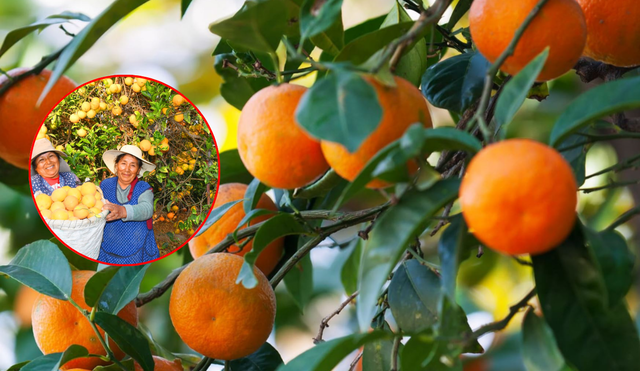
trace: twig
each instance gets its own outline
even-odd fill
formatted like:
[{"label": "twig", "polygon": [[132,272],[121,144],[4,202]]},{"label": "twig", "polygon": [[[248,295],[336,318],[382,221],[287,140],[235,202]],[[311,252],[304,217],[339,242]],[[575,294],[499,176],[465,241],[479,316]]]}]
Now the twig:
[{"label": "twig", "polygon": [[353,371],[358,363],[362,358],[363,354],[363,352],[360,352],[357,357],[353,360],[351,364],[350,363],[349,371]]},{"label": "twig", "polygon": [[394,340],[392,349],[391,358],[391,366],[390,371],[397,371],[398,369],[398,352],[402,337],[401,336],[397,336]]},{"label": "twig", "polygon": [[473,332],[467,340],[466,342],[467,344],[475,341],[482,336],[490,332],[499,331],[506,328],[512,318],[524,307],[529,306],[529,302],[536,294],[536,290],[534,287],[527,295],[516,304],[510,307],[508,315],[503,319],[499,321],[495,322],[482,326]]},{"label": "twig", "polygon": [[617,172],[624,169],[633,167],[637,166],[636,162],[640,161],[640,154],[627,159],[612,166],[606,168],[594,173],[585,176],[585,180],[596,176],[604,174],[611,171]]},{"label": "twig", "polygon": [[621,187],[629,185],[634,185],[640,183],[640,180],[635,180],[633,181],[629,181],[611,182],[603,186],[590,188],[580,188],[579,191],[581,191],[586,194],[593,192],[602,190],[606,189],[615,188]]},{"label": "twig", "polygon": [[[443,219],[439,221],[430,234],[430,236],[434,236],[443,226],[449,223],[448,219]],[[450,212],[454,202],[450,202],[450,203],[446,205],[442,215],[443,218],[448,218]]]},{"label": "twig", "polygon": [[435,4],[428,9],[421,12],[419,17],[407,33],[390,44],[385,50],[377,65],[370,71],[375,74],[384,66],[386,62],[390,59],[390,64],[393,68],[399,60],[402,53],[407,46],[411,44],[427,25],[435,23],[439,20],[449,4],[450,0],[437,0]]},{"label": "twig", "polygon": [[485,78],[485,82],[478,109],[474,115],[473,122],[477,123],[483,136],[486,141],[491,141],[492,136],[485,122],[485,113],[491,96],[491,92],[493,85],[493,81],[498,71],[507,58],[513,54],[516,46],[526,29],[544,5],[549,0],[539,0],[537,4],[527,16],[524,21],[517,30],[513,38],[507,47],[492,65],[487,72]]},{"label": "twig", "polygon": [[601,62],[599,62],[587,57],[581,57],[574,67],[576,73],[584,83],[588,83],[600,77],[602,80],[609,81],[620,78],[625,73],[633,69],[633,68],[618,67]]},{"label": "twig", "polygon": [[640,206],[637,206],[629,210],[624,213],[613,222],[606,229],[605,227],[605,231],[612,231],[619,226],[627,222],[637,215],[640,214]]},{"label": "twig", "polygon": [[313,337],[314,345],[324,341],[323,338],[323,333],[326,327],[329,327],[328,323],[333,317],[337,315],[357,296],[359,292],[356,291],[348,297],[337,309],[337,310],[322,319],[319,329],[318,333],[314,339]]},{"label": "twig", "polygon": [[69,44],[67,44],[56,52],[55,53],[45,57],[37,64],[30,70],[18,75],[10,77],[5,83],[0,86],[0,96],[2,95],[12,86],[23,79],[31,75],[36,75],[40,73],[44,68],[58,58]]},{"label": "twig", "polygon": [[521,265],[532,267],[533,265],[533,263],[529,261],[527,261],[523,259],[516,256],[513,256],[513,259]]}]

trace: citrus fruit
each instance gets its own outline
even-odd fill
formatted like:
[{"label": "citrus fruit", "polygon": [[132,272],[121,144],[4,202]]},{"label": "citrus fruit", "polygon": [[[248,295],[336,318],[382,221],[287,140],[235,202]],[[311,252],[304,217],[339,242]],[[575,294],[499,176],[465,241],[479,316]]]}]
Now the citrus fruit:
[{"label": "citrus fruit", "polygon": [[179,106],[183,104],[185,100],[183,99],[185,98],[178,94],[176,95],[174,95],[172,99],[172,102],[174,106]]},{"label": "citrus fruit", "polygon": [[577,0],[584,12],[587,26],[587,40],[584,55],[605,63],[621,67],[629,67],[640,65],[640,23],[636,20],[640,19],[640,6],[636,0],[620,0],[615,2],[615,6],[610,2],[599,0]]},{"label": "citrus fruit", "polygon": [[[0,157],[12,165],[25,169],[30,168],[30,152],[33,141],[42,123],[50,111],[56,104],[76,87],[75,83],[68,78],[63,76],[57,81],[37,108],[36,103],[49,79],[51,71],[46,69],[37,75],[31,75],[17,82],[0,96],[0,130],[3,134],[0,139]],[[30,68],[18,68],[7,72],[8,75],[14,77],[30,70]],[[0,87],[7,83],[8,77],[0,74]]]},{"label": "citrus fruit", "polygon": [[[542,8],[529,25],[520,39],[513,54],[501,65],[501,70],[512,75],[516,74],[547,47],[549,47],[549,56],[536,80],[541,81],[551,80],[558,77],[569,71],[575,64],[582,54],[587,39],[587,29],[584,14],[575,0],[549,0]],[[491,62],[495,62],[512,40],[517,30],[538,2],[538,0],[525,0],[514,2],[507,2],[499,0],[477,0],[472,3],[469,13],[469,22],[472,38],[481,54]]]},{"label": "citrus fruit", "polygon": [[91,108],[91,103],[89,102],[83,102],[81,105],[81,110],[85,112],[88,112]]},{"label": "citrus fruit", "polygon": [[66,209],[63,202],[59,201],[56,201],[52,203],[50,209],[48,209],[52,211],[52,212],[59,209],[63,209],[66,210]]},{"label": "citrus fruit", "polygon": [[47,209],[40,209],[40,212],[43,218],[51,219],[52,215],[52,211]]},{"label": "citrus fruit", "polygon": [[35,196],[35,200],[37,205],[39,209],[43,210],[45,209],[49,209],[52,203],[52,200],[50,196],[46,194],[42,193],[37,196]]},{"label": "citrus fruit", "polygon": [[234,254],[207,254],[195,260],[179,275],[174,284],[170,299],[169,309],[170,317],[176,331],[187,346],[207,357],[224,360],[231,360],[247,356],[261,347],[267,339],[273,327],[276,309],[275,295],[266,277],[255,267],[253,272],[258,280],[257,286],[250,290],[235,282],[244,260]]},{"label": "citrus fruit", "polygon": [[121,105],[126,105],[129,101],[129,100],[128,96],[124,95],[122,95],[121,97],[120,95],[119,101]]},{"label": "citrus fruit", "polygon": [[125,85],[130,86],[132,85],[133,81],[134,80],[130,77],[126,77],[125,80]]},{"label": "citrus fruit", "polygon": [[14,303],[14,315],[18,320],[21,327],[31,327],[31,315],[33,307],[35,302],[39,296],[38,292],[27,286],[21,286],[16,296]]},{"label": "citrus fruit", "polygon": [[86,182],[85,184],[84,182],[80,188],[80,191],[82,195],[92,195],[96,194],[97,190],[97,188],[95,184],[91,182]]},{"label": "citrus fruit", "polygon": [[[92,354],[106,355],[106,353],[89,322],[80,311],[69,302],[52,298],[44,295],[40,295],[33,307],[32,317],[33,331],[37,345],[44,354],[63,352],[72,344],[82,345]],[[90,307],[86,305],[84,298],[84,288],[87,282],[96,272],[90,271],[72,271],[73,278],[71,299],[84,309],[90,311]],[[61,369],[81,368],[92,369],[96,366],[106,364],[97,358],[79,358],[66,363]],[[135,327],[137,326],[137,310],[134,303],[130,302],[118,313],[119,317]],[[114,342],[110,341],[110,347],[117,358],[120,359],[125,355]],[[100,334],[104,336],[103,330],[99,329]]]},{"label": "citrus fruit", "polygon": [[[172,362],[165,359],[157,356],[153,356],[154,364],[154,371],[183,371],[181,360],[177,358]],[[142,367],[136,362],[134,365],[134,371],[143,371]]]},{"label": "citrus fruit", "polygon": [[77,205],[79,204],[79,200],[75,196],[69,195],[68,195],[63,202],[65,206],[66,210],[70,211],[74,210]]},{"label": "citrus fruit", "polygon": [[52,201],[56,201],[63,202],[66,197],[68,193],[69,192],[65,189],[63,188],[60,188],[56,189],[52,192],[51,197]]},{"label": "citrus fruit", "polygon": [[[413,123],[420,122],[426,127],[432,126],[429,110],[425,100],[419,90],[408,81],[399,77],[395,77],[396,87],[386,87],[370,76],[365,76],[365,80],[371,84],[374,88],[383,111],[383,115],[379,126],[362,143],[354,153],[349,153],[345,147],[337,143],[326,141],[321,141],[322,151],[327,161],[337,174],[352,182],[372,157],[385,146],[401,137],[408,127]],[[382,188],[391,184],[377,178],[367,184],[367,188]]]},{"label": "citrus fruit", "polygon": [[301,187],[308,184],[320,176],[328,169],[328,165],[322,154],[319,142],[309,136],[298,124],[295,119],[295,111],[302,95],[306,92],[307,88],[298,85],[282,84],[278,86],[270,86],[259,91],[248,100],[243,109],[239,119],[237,139],[239,153],[242,161],[250,173],[264,183],[272,187],[289,189]]},{"label": "citrus fruit", "polygon": [[557,151],[543,144],[527,139],[512,139],[487,146],[472,159],[463,178],[460,189],[460,203],[463,215],[472,233],[482,242],[493,249],[506,254],[540,254],[553,248],[565,239],[573,227],[576,218],[577,186],[570,166]]},{"label": "citrus fruit", "polygon": [[[192,255],[196,259],[205,254],[208,250],[216,245],[224,239],[237,228],[240,221],[244,218],[245,214],[242,201],[232,207],[216,222],[200,235],[193,238],[189,241],[189,248]],[[269,244],[260,254],[256,262],[256,266],[266,275],[269,275],[275,267],[282,256],[283,252],[284,240],[280,238]],[[243,199],[247,188],[246,184],[234,183],[225,183],[219,187],[213,208],[221,206],[227,203]],[[257,209],[263,209],[277,211],[277,207],[267,195],[262,194],[256,206]],[[239,252],[237,246],[231,246],[228,251],[242,257],[253,248],[252,241],[249,241]],[[273,215],[262,215],[251,220],[250,225],[257,224],[268,219]]]},{"label": "citrus fruit", "polygon": [[96,111],[92,109],[93,110],[89,110],[86,114],[86,117],[91,119],[95,117],[96,113]]},{"label": "citrus fruit", "polygon": [[139,146],[141,150],[146,152],[151,148],[151,144],[149,140],[145,139],[141,141]]},{"label": "citrus fruit", "polygon": [[78,115],[74,113],[75,114],[71,114],[69,117],[70,122],[75,123],[79,122],[80,120],[79,116]]},{"label": "citrus fruit", "polygon": [[81,203],[89,208],[94,207],[96,202],[96,200],[94,196],[92,195],[84,195],[82,198]]},{"label": "citrus fruit", "polygon": [[137,93],[141,91],[141,89],[139,85],[137,84],[133,84],[131,87],[132,90]]},{"label": "citrus fruit", "polygon": [[181,113],[179,113],[174,116],[174,120],[177,122],[182,122],[184,119],[184,115]]},{"label": "citrus fruit", "polygon": [[81,111],[77,111],[76,115],[77,115],[79,119],[84,119],[87,115],[88,114],[84,111],[80,110]]}]

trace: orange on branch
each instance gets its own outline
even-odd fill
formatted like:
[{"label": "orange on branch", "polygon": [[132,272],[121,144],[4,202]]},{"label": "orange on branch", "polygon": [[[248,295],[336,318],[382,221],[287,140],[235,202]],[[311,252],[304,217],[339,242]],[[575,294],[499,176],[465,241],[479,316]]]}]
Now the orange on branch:
[{"label": "orange on branch", "polygon": [[[35,105],[48,81],[51,74],[50,70],[45,69],[38,75],[31,75],[17,82],[0,96],[0,130],[3,134],[0,138],[0,157],[12,165],[25,169],[29,169],[31,145],[42,123],[51,109],[63,98],[76,88],[76,84],[64,75],[58,80],[39,106]],[[30,70],[29,68],[18,68],[7,72],[8,75],[14,77]],[[0,88],[8,82],[7,76],[0,74]]]},{"label": "orange on branch", "polygon": [[[169,361],[165,359],[158,356],[153,356],[154,364],[154,371],[183,371],[181,360],[177,358],[173,361]],[[136,362],[134,365],[134,371],[143,371],[142,367]]]},{"label": "orange on branch", "polygon": [[[395,76],[396,87],[386,87],[369,75],[364,79],[373,86],[376,92],[383,114],[381,121],[376,129],[366,138],[355,152],[351,154],[342,144],[326,141],[321,142],[323,152],[326,159],[333,169],[342,177],[352,182],[369,161],[377,152],[402,136],[408,127],[417,122],[421,122],[427,129],[433,126],[426,101],[418,89],[406,80]],[[390,183],[375,178],[367,184],[367,188],[382,188],[390,185]]]},{"label": "orange on branch", "polygon": [[[188,244],[192,256],[196,259],[203,255],[211,248],[215,246],[235,230],[238,226],[239,222],[244,218],[245,214],[242,201],[227,211],[218,221],[209,227],[206,231],[190,240]],[[284,239],[280,238],[270,243],[260,254],[256,262],[256,266],[266,275],[269,275],[278,263],[284,251]],[[248,185],[237,183],[228,183],[220,185],[216,199],[213,208],[221,206],[227,203],[243,199]],[[256,206],[257,209],[263,209],[277,211],[277,207],[267,195],[262,194]],[[240,251],[236,245],[229,247],[229,252],[239,256],[243,256],[253,248],[252,241],[249,241]],[[273,215],[265,215],[254,218],[249,224],[251,225],[259,223],[268,219]],[[244,239],[238,242],[242,243]]]},{"label": "orange on branch", "polygon": [[576,217],[577,185],[571,167],[556,150],[543,144],[527,139],[511,139],[487,146],[472,159],[463,178],[460,190],[460,201],[462,212],[471,232],[482,242],[493,249],[506,254],[540,254],[552,249],[564,240],[573,228]]},{"label": "orange on branch", "polygon": [[176,278],[170,298],[169,311],[174,328],[186,345],[198,352],[211,358],[226,360],[232,360],[247,356],[261,347],[270,335],[274,323],[276,308],[275,295],[266,277],[256,267],[253,271],[258,281],[257,286],[252,289],[247,289],[241,283],[236,285],[236,279],[243,264],[243,258],[232,254],[217,253],[206,255],[195,260]]},{"label": "orange on branch", "polygon": [[[506,59],[500,70],[514,76],[547,47],[549,47],[549,56],[537,78],[538,81],[547,81],[558,77],[569,71],[575,64],[581,55],[585,46],[587,35],[587,29],[584,14],[575,0],[549,0],[542,8],[529,25],[520,39],[513,55]],[[512,40],[517,30],[538,2],[538,0],[524,0],[513,2],[498,0],[477,0],[472,3],[469,13],[469,23],[472,38],[481,54],[491,62],[495,62]]]},{"label": "orange on branch", "polygon": [[307,88],[301,86],[284,83],[278,86],[270,86],[259,91],[251,97],[242,110],[239,120],[237,138],[239,155],[247,169],[252,175],[271,187],[289,189],[305,186],[323,174],[329,167],[322,153],[319,142],[308,135],[298,124],[295,119],[295,111],[302,95],[306,92]]},{"label": "orange on branch", "polygon": [[[43,353],[47,354],[65,351],[72,344],[77,344],[85,347],[92,354],[105,355],[106,353],[89,322],[80,311],[69,302],[52,298],[44,295],[40,295],[33,307],[32,318],[34,337],[38,346]],[[87,282],[96,272],[90,271],[72,271],[73,282],[71,299],[84,309],[90,311],[90,307],[86,305],[84,298],[84,288]],[[99,365],[103,365],[107,363],[95,358],[79,358],[66,363],[61,369],[66,370],[76,368],[92,369]],[[135,327],[138,320],[137,311],[133,300],[119,312],[118,316]],[[118,359],[122,359],[125,354],[114,342],[110,341],[110,346],[114,354]],[[99,328],[100,335],[104,336],[104,331]]]}]

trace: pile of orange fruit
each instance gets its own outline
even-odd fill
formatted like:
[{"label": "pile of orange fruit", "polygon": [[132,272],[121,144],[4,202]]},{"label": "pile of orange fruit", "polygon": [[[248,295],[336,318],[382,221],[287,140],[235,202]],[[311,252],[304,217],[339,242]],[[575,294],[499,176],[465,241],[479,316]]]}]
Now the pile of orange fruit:
[{"label": "pile of orange fruit", "polygon": [[42,193],[35,196],[36,204],[43,217],[54,220],[80,220],[89,218],[101,214],[103,206],[102,195],[94,183],[88,182],[77,188],[66,186],[54,190],[51,196]]}]

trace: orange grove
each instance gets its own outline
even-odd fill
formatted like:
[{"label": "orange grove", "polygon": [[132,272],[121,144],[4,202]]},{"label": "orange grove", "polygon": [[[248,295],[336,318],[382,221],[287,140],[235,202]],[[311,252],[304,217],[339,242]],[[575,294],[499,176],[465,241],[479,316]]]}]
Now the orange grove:
[{"label": "orange grove", "polygon": [[237,255],[220,253],[216,253],[203,256],[195,260],[179,275],[174,284],[170,299],[169,308],[170,317],[176,331],[186,345],[205,356],[223,360],[231,360],[247,356],[261,347],[270,335],[274,324],[276,309],[275,295],[266,277],[255,267],[254,273],[258,281],[257,286],[252,289],[247,289],[241,284],[235,284],[244,260]]},{"label": "orange grove", "polygon": [[[181,360],[177,357],[173,362],[157,356],[153,356],[154,364],[154,371],[183,371]],[[136,362],[134,365],[134,371],[143,371],[143,368]]]},{"label": "orange grove", "polygon": [[[189,248],[191,253],[194,258],[198,258],[203,255],[211,248],[215,246],[235,230],[242,219],[246,215],[243,207],[243,202],[239,202],[230,209],[215,223],[199,236],[195,237],[189,241]],[[284,238],[279,238],[268,245],[260,254],[256,262],[256,266],[266,275],[269,275],[282,257],[283,252]],[[213,208],[221,206],[227,203],[243,199],[248,185],[237,183],[228,183],[220,185]],[[269,197],[264,194],[262,194],[256,206],[257,209],[264,209],[277,211],[277,207]],[[243,256],[252,249],[252,241],[249,241],[240,251],[237,245],[230,247],[228,251],[239,256]],[[273,214],[256,217],[248,224],[253,225],[269,219]]]},{"label": "orange grove", "polygon": [[584,55],[605,63],[621,67],[630,67],[640,65],[640,21],[640,3],[636,0],[619,0],[614,2],[601,0],[577,0],[585,14],[588,35]]},{"label": "orange grove", "polygon": [[459,194],[462,212],[471,232],[483,243],[493,249],[506,254],[540,254],[552,249],[564,240],[573,228],[576,217],[577,185],[570,166],[557,151],[543,144],[527,139],[512,139],[490,145],[479,152],[470,162],[462,181]]},{"label": "orange grove", "polygon": [[[64,75],[59,79],[38,107],[35,105],[49,79],[52,71],[44,69],[39,75],[31,75],[17,82],[0,96],[0,130],[3,134],[0,138],[0,157],[12,165],[25,169],[29,169],[30,155],[30,150],[41,125],[52,108],[63,98],[76,88],[76,84]],[[28,68],[17,68],[8,72],[8,76],[16,76],[31,70]],[[0,75],[0,87],[8,81],[7,75]]]},{"label": "orange grove", "polygon": [[284,83],[277,86],[270,86],[259,91],[250,98],[243,108],[239,119],[237,140],[239,153],[243,163],[251,174],[265,184],[275,188],[291,189],[305,186],[323,174],[329,167],[322,154],[319,142],[309,136],[298,124],[295,119],[294,114],[301,97],[308,89],[302,86]]},{"label": "orange grove", "polygon": [[[45,354],[63,352],[72,344],[77,344],[85,347],[90,354],[107,355],[89,322],[80,311],[69,302],[40,294],[33,308],[32,319],[34,337],[39,348]],[[90,311],[91,309],[84,300],[84,289],[87,282],[96,272],[90,271],[72,271],[73,282],[71,299],[84,309]],[[61,369],[66,370],[75,368],[92,369],[97,366],[107,364],[96,357],[79,358],[66,363]],[[133,326],[137,326],[138,319],[137,310],[133,301],[119,311],[118,316]],[[109,345],[116,357],[122,359],[125,355],[114,342],[110,341]],[[100,335],[104,337],[104,331],[99,328]]]},{"label": "orange grove", "polygon": [[[433,126],[426,101],[418,89],[405,79],[394,76],[396,87],[385,86],[370,76],[364,76],[365,80],[371,84],[374,88],[383,111],[383,115],[378,127],[366,138],[355,152],[351,153],[341,144],[325,141],[321,142],[322,150],[331,167],[342,177],[352,182],[369,161],[377,152],[402,136],[408,127],[417,122],[421,122],[427,129]],[[389,186],[389,183],[378,179],[375,179],[368,183],[367,188],[381,188]]]},{"label": "orange grove", "polygon": [[[513,55],[506,59],[500,70],[514,76],[547,47],[549,47],[549,56],[537,80],[544,81],[556,78],[569,71],[575,64],[583,52],[587,35],[587,28],[584,15],[575,0],[549,0],[542,8],[529,25],[520,39]],[[469,12],[469,23],[472,38],[481,54],[491,62],[495,62],[512,40],[517,30],[538,2],[538,0],[505,1],[499,0],[474,0]]]}]

